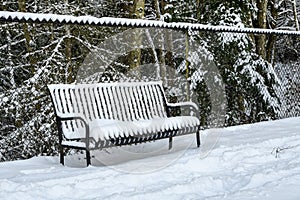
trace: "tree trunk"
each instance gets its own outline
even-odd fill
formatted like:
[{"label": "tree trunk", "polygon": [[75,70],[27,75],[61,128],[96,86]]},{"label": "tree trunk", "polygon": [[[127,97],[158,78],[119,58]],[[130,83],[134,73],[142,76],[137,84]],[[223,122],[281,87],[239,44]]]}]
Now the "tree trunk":
[{"label": "tree trunk", "polygon": [[[72,74],[71,60],[72,54],[72,44],[70,36],[71,36],[70,27],[70,25],[65,25],[65,30],[66,34],[68,37],[65,41],[65,52],[66,62],[67,62],[66,66],[64,66],[65,80],[67,83],[72,82],[73,82],[71,74]],[[68,14],[68,5],[69,1],[68,0],[64,0],[65,10],[66,13],[64,14]]]},{"label": "tree trunk", "polygon": [[[257,0],[257,10],[258,8],[257,24],[258,28],[266,29],[267,27],[267,10],[268,0]],[[266,59],[266,35],[264,34],[259,35],[255,36],[256,44],[256,50],[257,54],[261,56],[262,58]]]},{"label": "tree trunk", "polygon": [[297,7],[296,0],[293,0],[292,4],[293,2],[293,12],[295,24],[296,30],[299,31],[299,24],[297,12]]},{"label": "tree trunk", "polygon": [[[163,10],[161,10],[161,8],[159,0],[154,0],[154,4],[155,10],[156,14],[155,12],[156,16],[156,20],[161,20],[161,12],[163,12]],[[162,3],[164,2],[162,1],[161,1]]]},{"label": "tree trunk", "polygon": [[8,26],[6,32],[7,38],[7,42],[8,42],[7,46],[8,54],[8,60],[7,58],[8,63],[4,63],[7,64],[9,66],[10,70],[10,82],[11,88],[16,88],[15,76],[13,60],[12,55],[12,47],[11,45],[12,41],[10,31]]},{"label": "tree trunk", "polygon": [[189,35],[187,31],[186,34],[186,41],[185,48],[186,46],[185,53],[186,58],[185,59],[186,67],[185,76],[187,77],[185,77],[187,81],[185,82],[187,83],[186,88],[186,98],[188,102],[190,99],[190,84],[188,78],[189,80],[189,72],[190,74],[189,66],[190,64],[188,59],[189,55]]},{"label": "tree trunk", "polygon": [[[23,23],[23,29],[25,41],[26,48],[28,53],[30,54],[32,52],[32,48],[31,46],[32,40],[28,26],[28,24],[27,23]],[[22,12],[26,12],[26,0],[18,0],[19,11]],[[31,67],[31,72],[34,73],[35,71],[35,70],[34,66],[36,62],[33,56],[31,55],[29,55],[29,59]]]},{"label": "tree trunk", "polygon": [[135,17],[133,18],[137,18],[140,19],[144,18],[145,13],[144,8],[145,10],[145,0],[134,0],[133,9],[134,9],[133,12]]},{"label": "tree trunk", "polygon": [[[169,84],[167,78],[167,72],[166,61],[167,63],[166,51],[164,51],[170,47],[166,46],[171,43],[168,43],[168,38],[166,38],[164,37],[168,35],[162,34],[161,35],[160,41],[161,43],[161,48],[157,50],[158,58],[159,56],[159,70],[158,68],[160,77],[163,82],[164,86],[169,86]],[[162,16],[165,12],[164,7],[165,2],[163,1],[155,0],[154,5],[155,5],[156,19],[159,20],[163,20]],[[169,31],[164,31],[164,33],[169,33]]]},{"label": "tree trunk", "polygon": [[[277,37],[275,34],[273,34],[268,36],[267,50],[266,54],[266,58],[269,63],[273,64],[274,60],[275,50],[275,45]],[[270,5],[270,11],[272,18],[272,20],[270,24],[271,28],[274,29],[277,27],[278,13],[278,7],[276,7],[277,3],[276,5],[277,1],[275,0],[271,0]]]},{"label": "tree trunk", "polygon": [[[142,38],[139,30],[134,30],[133,33],[134,40],[133,45],[135,48],[134,50],[130,52],[129,57],[129,63],[130,69],[134,69],[137,70],[137,76],[141,77],[140,76],[140,68],[139,70],[141,59],[141,51],[140,46],[142,42]],[[132,18],[140,19],[144,18],[144,14],[145,14],[144,10],[145,6],[145,0],[134,0],[133,2],[133,6],[131,10],[131,14]]]},{"label": "tree trunk", "polygon": [[197,0],[197,18],[200,23],[202,23],[201,16],[201,14],[205,13],[205,0]]}]

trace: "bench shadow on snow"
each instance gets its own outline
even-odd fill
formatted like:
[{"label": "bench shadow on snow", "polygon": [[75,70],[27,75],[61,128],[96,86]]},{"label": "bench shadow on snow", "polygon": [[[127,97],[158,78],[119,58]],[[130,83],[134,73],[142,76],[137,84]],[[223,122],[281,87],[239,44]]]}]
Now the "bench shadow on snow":
[{"label": "bench shadow on snow", "polygon": [[[198,150],[201,148],[197,148],[195,139],[193,134],[191,135],[186,135],[178,137],[173,139],[173,147],[170,151],[168,148],[168,139],[153,141],[145,143],[127,146],[115,147],[105,149],[101,150],[95,150],[91,151],[92,159],[92,166],[97,167],[101,167],[106,166],[110,167],[121,165],[127,166],[134,165],[141,163],[144,165],[148,165],[148,167],[164,167],[170,164],[185,154],[189,150]],[[81,153],[77,153],[72,155],[65,156],[66,166],[71,167],[86,167],[86,163],[85,152]],[[159,156],[159,159],[152,159],[158,156]],[[139,162],[140,159],[143,162]],[[133,163],[132,161],[138,161]]]}]

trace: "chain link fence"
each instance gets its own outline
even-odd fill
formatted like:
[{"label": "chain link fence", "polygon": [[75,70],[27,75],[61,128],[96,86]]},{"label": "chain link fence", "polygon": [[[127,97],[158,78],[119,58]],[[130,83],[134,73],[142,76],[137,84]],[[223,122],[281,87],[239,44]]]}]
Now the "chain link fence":
[{"label": "chain link fence", "polygon": [[57,137],[55,120],[47,85],[55,83],[129,81],[151,81],[156,80],[163,81],[167,94],[167,98],[170,102],[187,101],[193,101],[197,103],[200,109],[201,124],[203,128],[221,127],[300,116],[300,33],[284,31],[273,31],[250,29],[237,29],[230,27],[213,27],[201,25],[156,22],[136,20],[105,19],[104,21],[95,19],[66,17],[29,15],[25,17],[7,13],[1,15],[0,64],[0,129],[1,133],[0,138],[1,147],[0,154],[1,161],[26,158],[36,155],[57,155]]}]

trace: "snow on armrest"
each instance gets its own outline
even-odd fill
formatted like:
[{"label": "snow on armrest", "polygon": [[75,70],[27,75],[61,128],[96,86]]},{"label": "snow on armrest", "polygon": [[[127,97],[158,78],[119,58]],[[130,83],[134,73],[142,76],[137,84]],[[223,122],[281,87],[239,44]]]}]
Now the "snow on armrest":
[{"label": "snow on armrest", "polygon": [[86,144],[83,142],[69,141],[62,141],[62,145],[75,147],[86,148]]},{"label": "snow on armrest", "polygon": [[57,113],[57,116],[62,119],[67,118],[83,118],[81,119],[85,120],[85,118],[83,114],[77,113]]},{"label": "snow on armrest", "polygon": [[197,110],[199,110],[198,106],[194,102],[188,101],[186,102],[172,103],[167,103],[167,106],[170,107],[178,107],[187,106],[191,106],[195,108]]}]

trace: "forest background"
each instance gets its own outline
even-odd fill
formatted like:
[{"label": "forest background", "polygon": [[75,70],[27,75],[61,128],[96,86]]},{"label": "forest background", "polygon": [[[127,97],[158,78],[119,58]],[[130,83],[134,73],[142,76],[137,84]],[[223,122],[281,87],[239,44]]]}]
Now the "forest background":
[{"label": "forest background", "polygon": [[[128,53],[114,61],[112,65],[105,69],[98,81],[118,81],[123,78],[129,70],[139,68],[142,64],[153,63],[158,64],[160,73],[159,79],[171,78],[180,85],[181,80],[179,76],[185,76],[188,80],[185,92],[175,92],[173,83],[165,83],[169,100],[174,102],[184,99],[189,99],[191,94],[195,94],[201,111],[201,124],[203,128],[211,127],[210,120],[211,104],[207,87],[202,75],[204,69],[193,67],[192,61],[185,59],[187,54],[196,54],[204,60],[213,60],[217,67],[225,85],[226,103],[225,123],[214,126],[229,126],[295,116],[300,116],[300,58],[300,42],[299,35],[251,34],[239,33],[197,31],[184,33],[188,36],[182,43],[181,56],[162,49],[137,49]],[[38,155],[58,155],[58,139],[54,113],[46,84],[57,83],[71,83],[75,81],[79,69],[89,52],[99,48],[99,44],[107,38],[129,29],[120,26],[114,27],[102,26],[74,25],[47,23],[42,24],[9,22],[1,22],[0,27],[0,160],[5,161],[28,158]],[[87,1],[69,0],[60,1],[54,0],[3,0],[0,5],[0,11],[13,11],[37,13],[48,13],[78,16],[110,17],[155,20],[167,22],[180,22],[197,23],[215,26],[220,25],[241,28],[256,28],[299,31],[300,2],[295,0],[177,0],[91,0]],[[201,44],[195,52],[189,52],[189,45],[196,41]],[[174,70],[174,74],[166,69],[166,64]],[[141,39],[136,37],[137,42]]]}]

